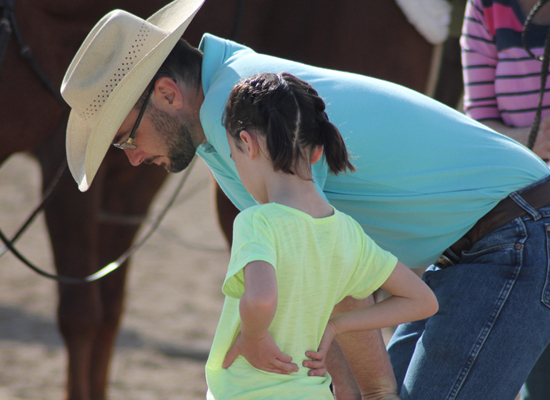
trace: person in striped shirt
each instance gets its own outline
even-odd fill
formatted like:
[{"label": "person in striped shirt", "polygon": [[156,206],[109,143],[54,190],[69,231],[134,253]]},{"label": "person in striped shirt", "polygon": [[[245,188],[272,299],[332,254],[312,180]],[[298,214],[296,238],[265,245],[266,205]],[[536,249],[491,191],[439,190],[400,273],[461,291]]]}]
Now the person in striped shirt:
[{"label": "person in striped shirt", "polygon": [[[522,34],[527,16],[538,0],[468,0],[461,39],[463,72],[465,85],[464,108],[466,114],[499,132],[514,139],[526,146],[540,98],[541,76],[541,61],[532,58],[523,45]],[[521,392],[523,400],[541,400],[550,399],[550,383],[548,379],[550,372],[550,348],[547,348],[531,372]],[[550,22],[550,5],[543,5],[533,18],[526,31],[526,43],[532,54],[538,57],[542,56]],[[542,98],[541,121],[532,150],[540,157],[546,160],[550,159],[550,97],[547,93],[550,89],[550,80],[545,85],[545,93]]]},{"label": "person in striped shirt", "polygon": [[[477,120],[525,145],[532,125],[539,100],[539,92],[541,84],[541,62],[531,57],[523,47],[521,36],[526,17],[537,0],[470,0],[467,5],[461,40],[463,72],[465,85],[464,108],[467,115]],[[541,56],[544,50],[544,43],[550,22],[550,5],[545,5],[536,15],[529,26],[526,37],[527,44],[534,55]],[[544,96],[542,106],[542,115],[540,127],[533,149],[536,154],[543,159],[550,159],[550,96]],[[546,92],[550,90],[550,80],[545,87]]]}]

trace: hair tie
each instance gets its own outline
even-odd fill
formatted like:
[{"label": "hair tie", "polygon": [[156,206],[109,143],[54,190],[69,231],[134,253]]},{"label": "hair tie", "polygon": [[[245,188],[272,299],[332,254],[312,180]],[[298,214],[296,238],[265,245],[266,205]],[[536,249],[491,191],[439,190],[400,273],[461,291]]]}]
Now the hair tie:
[{"label": "hair tie", "polygon": [[275,117],[278,113],[278,112],[277,108],[271,105],[268,108],[268,112],[270,116],[271,117]]}]

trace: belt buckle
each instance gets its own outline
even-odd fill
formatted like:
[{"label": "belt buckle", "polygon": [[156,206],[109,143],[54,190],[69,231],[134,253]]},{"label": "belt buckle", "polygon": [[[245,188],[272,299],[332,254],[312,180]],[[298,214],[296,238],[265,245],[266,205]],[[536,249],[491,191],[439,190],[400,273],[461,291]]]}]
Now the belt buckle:
[{"label": "belt buckle", "polygon": [[441,268],[439,269],[444,269],[454,265],[456,264],[453,261],[443,254],[439,257],[439,258],[434,264],[435,266]]}]

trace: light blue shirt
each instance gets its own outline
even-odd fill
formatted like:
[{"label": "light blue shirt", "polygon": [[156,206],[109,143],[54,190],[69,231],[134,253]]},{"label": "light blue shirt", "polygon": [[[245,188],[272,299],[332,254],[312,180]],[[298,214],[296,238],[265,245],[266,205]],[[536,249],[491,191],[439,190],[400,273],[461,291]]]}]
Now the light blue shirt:
[{"label": "light blue shirt", "polygon": [[467,232],[477,220],[509,194],[550,174],[547,165],[523,146],[452,109],[414,91],[392,83],[360,75],[319,68],[257,53],[245,46],[206,34],[199,47],[204,53],[202,80],[205,97],[200,114],[208,143],[202,144],[197,151],[210,168],[221,187],[235,205],[241,210],[258,203],[244,190],[231,157],[225,130],[220,122],[230,90],[242,78],[264,72],[288,72],[310,83],[325,101],[329,118],[341,131],[357,172],[331,176],[325,163],[320,161],[312,166],[315,184],[332,205],[356,219],[371,238],[409,267],[422,267],[433,263],[443,251]]}]

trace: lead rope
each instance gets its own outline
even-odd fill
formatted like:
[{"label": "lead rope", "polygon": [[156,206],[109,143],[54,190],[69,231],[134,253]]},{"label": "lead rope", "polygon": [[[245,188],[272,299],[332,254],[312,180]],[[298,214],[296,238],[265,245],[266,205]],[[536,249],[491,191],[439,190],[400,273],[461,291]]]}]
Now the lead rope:
[{"label": "lead rope", "polygon": [[541,74],[541,81],[539,97],[539,102],[529,136],[527,143],[527,147],[532,150],[537,137],[538,132],[540,125],[543,99],[548,75],[550,60],[550,28],[548,32],[545,40],[543,56],[542,57],[538,57],[533,54],[529,48],[526,39],[528,27],[532,19],[542,6],[550,0],[539,0],[527,17],[522,32],[522,42],[524,48],[531,58],[542,61]]},{"label": "lead rope", "polygon": [[156,218],[147,232],[141,239],[125,252],[115,261],[107,265],[97,272],[84,278],[73,278],[51,274],[37,267],[28,260],[20,253],[0,230],[0,239],[11,252],[22,262],[38,274],[61,283],[70,284],[79,284],[93,282],[105,276],[118,268],[136,251],[137,251],[156,229],[177,197],[180,191],[187,179],[197,158],[196,154],[185,172],[181,180],[163,209]]},{"label": "lead rope", "polygon": [[[13,245],[19,238],[34,220],[39,213],[41,212],[44,205],[49,198],[49,197],[57,186],[58,183],[66,169],[67,165],[66,158],[60,167],[46,190],[42,195],[42,199],[38,205],[34,209],[24,223],[20,227],[10,240],[10,243]],[[0,249],[0,257],[2,257],[9,249],[6,245]]]},{"label": "lead rope", "polygon": [[2,12],[2,17],[0,20],[0,68],[1,66],[12,32],[20,49],[20,54],[28,63],[32,71],[36,74],[40,81],[44,86],[52,95],[61,106],[65,106],[66,104],[59,92],[54,88],[53,84],[48,78],[36,61],[28,45],[26,45],[20,32],[15,18],[14,9],[14,0],[0,0],[0,9]]}]

